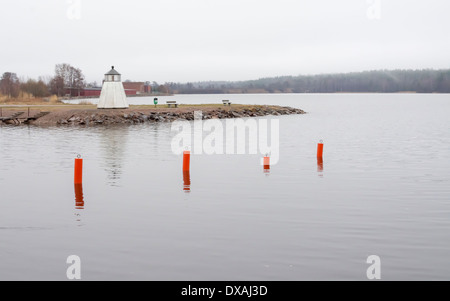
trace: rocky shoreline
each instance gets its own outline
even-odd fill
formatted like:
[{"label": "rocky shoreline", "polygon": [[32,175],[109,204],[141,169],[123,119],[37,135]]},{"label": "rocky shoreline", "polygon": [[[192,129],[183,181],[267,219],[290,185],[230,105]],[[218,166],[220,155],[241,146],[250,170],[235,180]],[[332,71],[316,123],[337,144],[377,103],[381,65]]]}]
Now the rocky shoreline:
[{"label": "rocky shoreline", "polygon": [[233,105],[229,107],[222,107],[203,105],[187,105],[176,108],[155,108],[138,106],[134,108],[126,109],[60,109],[49,112],[48,114],[36,120],[29,122],[30,124],[41,125],[57,125],[61,126],[76,125],[84,126],[99,125],[126,124],[131,124],[165,122],[170,122],[178,120],[194,120],[194,112],[201,111],[203,120],[212,119],[240,118],[259,117],[272,115],[275,116],[299,114],[306,114],[303,110],[290,107],[280,106],[252,105]]}]

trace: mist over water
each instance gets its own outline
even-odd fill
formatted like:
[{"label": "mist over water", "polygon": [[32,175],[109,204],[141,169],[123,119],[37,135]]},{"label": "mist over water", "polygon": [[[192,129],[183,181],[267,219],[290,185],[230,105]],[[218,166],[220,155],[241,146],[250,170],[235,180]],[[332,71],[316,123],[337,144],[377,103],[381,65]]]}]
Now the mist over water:
[{"label": "mist over water", "polygon": [[[279,162],[266,170],[260,165],[262,155],[191,155],[191,169],[189,174],[182,172],[182,155],[175,155],[171,148],[173,134],[170,123],[117,126],[70,127],[0,126],[0,280],[66,280],[67,257],[74,254],[81,258],[83,280],[366,280],[367,256],[376,254],[381,258],[382,280],[446,280],[450,279],[449,242],[450,224],[450,104],[448,95],[384,94],[290,94],[228,95],[181,95],[159,98],[161,104],[170,99],[182,104],[217,103],[229,98],[232,103],[287,105],[305,110],[309,114],[271,117],[279,120],[280,136]],[[83,186],[73,187],[73,160],[79,154],[84,158]],[[129,98],[130,104],[153,104],[153,98]],[[324,160],[316,160],[318,140],[324,140]]]}]

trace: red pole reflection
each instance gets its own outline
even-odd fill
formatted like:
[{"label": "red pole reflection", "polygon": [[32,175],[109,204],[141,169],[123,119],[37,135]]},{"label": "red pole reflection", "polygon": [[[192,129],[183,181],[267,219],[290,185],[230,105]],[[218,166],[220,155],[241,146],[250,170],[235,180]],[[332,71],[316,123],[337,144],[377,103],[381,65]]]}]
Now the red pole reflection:
[{"label": "red pole reflection", "polygon": [[317,158],[317,167],[318,165],[317,171],[318,171],[320,176],[322,176],[323,171],[324,169],[323,162],[323,158],[319,157],[321,158]]},{"label": "red pole reflection", "polygon": [[183,176],[184,186],[183,190],[186,192],[190,192],[191,190],[191,185],[190,172],[189,170],[185,170],[184,172],[183,170]]},{"label": "red pole reflection", "polygon": [[84,203],[83,188],[82,184],[76,184],[74,185],[75,191],[75,209],[83,210],[84,208]]}]

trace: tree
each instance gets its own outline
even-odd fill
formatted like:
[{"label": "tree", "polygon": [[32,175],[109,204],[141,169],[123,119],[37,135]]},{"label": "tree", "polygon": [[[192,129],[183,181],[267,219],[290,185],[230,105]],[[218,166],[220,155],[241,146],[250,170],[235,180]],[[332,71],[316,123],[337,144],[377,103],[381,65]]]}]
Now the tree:
[{"label": "tree", "polygon": [[0,82],[0,90],[2,94],[11,98],[15,98],[19,96],[20,88],[20,82],[16,74],[11,72],[5,72],[2,77],[2,78]]},{"label": "tree", "polygon": [[64,80],[62,77],[56,76],[52,78],[49,84],[49,89],[52,94],[59,96],[63,96],[64,94]]},{"label": "tree", "polygon": [[77,89],[79,90],[83,89],[86,85],[84,76],[81,70],[70,65],[65,63],[63,64],[57,64],[55,67],[55,75],[51,82],[51,88],[52,92],[60,96],[62,95],[65,88]]},{"label": "tree", "polygon": [[153,81],[151,85],[152,91],[157,92],[158,92],[158,90],[159,84],[155,81]]},{"label": "tree", "polygon": [[158,92],[162,93],[169,94],[169,87],[166,85],[159,85],[158,88]]},{"label": "tree", "polygon": [[94,82],[91,82],[87,84],[86,83],[86,87],[91,88],[96,88],[100,86],[98,85],[97,81],[92,81]]},{"label": "tree", "polygon": [[37,81],[33,79],[29,79],[27,82],[21,84],[20,87],[21,90],[28,93],[33,95],[35,97],[44,97],[49,95],[48,87],[47,86],[41,78]]}]

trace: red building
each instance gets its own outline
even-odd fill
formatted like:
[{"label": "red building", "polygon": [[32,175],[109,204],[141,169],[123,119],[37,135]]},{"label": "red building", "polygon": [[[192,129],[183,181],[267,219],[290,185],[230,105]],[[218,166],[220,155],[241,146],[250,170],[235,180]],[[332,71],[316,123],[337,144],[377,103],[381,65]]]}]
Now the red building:
[{"label": "red building", "polygon": [[124,89],[127,90],[127,89],[136,91],[136,94],[144,94],[151,93],[151,87],[149,84],[142,82],[123,82]]},{"label": "red building", "polygon": [[91,97],[100,96],[101,90],[101,88],[85,88],[82,92],[83,95],[80,95],[86,97]]},{"label": "red building", "polygon": [[123,89],[125,90],[125,94],[128,95],[136,95],[138,94],[136,90],[132,89]]},{"label": "red building", "polygon": [[[69,97],[99,97],[101,93],[102,88],[100,87],[97,87],[93,88],[86,88],[82,89],[74,88],[66,88],[65,91],[65,95]],[[137,85],[124,85],[127,84],[123,82],[126,96],[127,95],[135,95],[143,93],[150,93],[151,91],[151,86],[147,86],[150,88],[150,92],[146,92],[145,86],[144,84],[141,91],[141,86]],[[128,84],[137,84],[135,83],[127,83]],[[145,92],[140,92],[143,91]]]}]

